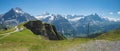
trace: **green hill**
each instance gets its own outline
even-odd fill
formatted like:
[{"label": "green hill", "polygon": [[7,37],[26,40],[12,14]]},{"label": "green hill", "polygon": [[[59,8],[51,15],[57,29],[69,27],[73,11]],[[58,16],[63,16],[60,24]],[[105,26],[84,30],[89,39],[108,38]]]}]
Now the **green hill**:
[{"label": "green hill", "polygon": [[[86,40],[81,39],[69,40],[61,40],[57,41],[59,40],[53,40],[55,41],[46,39],[42,36],[40,36],[33,34],[29,29],[25,28],[21,23],[21,25],[17,26],[20,28],[24,28],[23,30],[13,33],[9,35],[6,35],[8,36],[4,35],[5,36],[7,37],[5,37],[1,39],[0,40],[0,51],[63,51],[61,50],[66,49],[74,45],[74,43],[77,43],[86,42],[87,38]],[[78,40],[82,40],[83,41],[78,41]],[[1,35],[0,39],[2,37]]]},{"label": "green hill", "polygon": [[118,30],[109,31],[111,32],[104,33],[99,36],[94,39],[98,39],[96,40],[100,39],[113,41],[119,41],[120,39],[120,29],[116,29]]},{"label": "green hill", "polygon": [[[0,51],[70,51],[71,47],[73,47],[79,44],[86,43],[89,41],[94,40],[92,41],[97,40],[118,40],[116,41],[120,40],[120,29],[113,31],[108,32],[101,35],[95,38],[80,38],[72,39],[58,40],[50,40],[43,37],[44,36],[34,34],[32,31],[23,26],[25,24],[21,24],[17,26],[20,30],[22,28],[24,29],[10,34],[2,35],[3,34],[7,32],[5,31],[0,31],[4,33],[0,33]],[[11,31],[6,30],[9,32]],[[10,30],[12,31],[11,28]]]}]

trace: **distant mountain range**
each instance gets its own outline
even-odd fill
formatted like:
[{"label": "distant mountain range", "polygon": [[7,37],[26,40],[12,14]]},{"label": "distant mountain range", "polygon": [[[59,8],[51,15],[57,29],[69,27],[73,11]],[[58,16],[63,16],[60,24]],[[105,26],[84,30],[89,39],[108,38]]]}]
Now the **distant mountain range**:
[{"label": "distant mountain range", "polygon": [[55,14],[51,14],[47,13],[37,16],[32,16],[29,14],[23,11],[22,9],[18,8],[13,8],[6,13],[2,15],[0,15],[0,26],[3,25],[5,25],[7,27],[11,26],[15,26],[23,22],[35,20],[41,20],[41,21],[49,23],[55,25],[55,26],[57,30],[57,32],[64,34],[64,36],[69,37],[87,37],[89,33],[89,35],[90,35],[102,32],[105,32],[119,28],[120,28],[120,19],[106,18],[102,17],[97,14],[92,14],[87,16],[81,15],[66,15],[66,16],[58,14],[57,15]]},{"label": "distant mountain range", "polygon": [[64,34],[65,36],[69,36],[67,35],[71,36],[75,36],[75,30],[73,26],[72,26],[70,22],[61,15],[58,15],[46,13],[45,14],[38,16],[36,16],[37,19],[42,21],[45,22],[50,23],[56,26],[57,31],[60,33]]},{"label": "distant mountain range", "polygon": [[120,28],[120,20],[115,21],[117,20],[112,20],[108,18],[105,18],[101,17],[97,14],[94,14],[90,15],[82,17],[75,17],[71,19],[74,19],[79,18],[79,20],[76,20],[74,21],[68,18],[69,22],[71,22],[72,26],[76,29],[77,33],[76,32],[77,36],[84,36],[82,37],[87,36],[88,33],[89,35],[94,34],[102,32],[105,32],[119,28]]},{"label": "distant mountain range", "polygon": [[67,36],[71,36],[75,37],[79,36],[77,37],[87,37],[89,33],[89,35],[90,35],[98,33],[105,32],[119,28],[120,28],[120,19],[110,18],[101,17],[97,14],[95,14],[97,13],[86,16],[80,15],[69,15],[65,16],[52,14],[46,13],[38,16],[36,16],[37,19],[42,21],[45,22],[53,24],[56,26],[58,31],[61,32]]}]

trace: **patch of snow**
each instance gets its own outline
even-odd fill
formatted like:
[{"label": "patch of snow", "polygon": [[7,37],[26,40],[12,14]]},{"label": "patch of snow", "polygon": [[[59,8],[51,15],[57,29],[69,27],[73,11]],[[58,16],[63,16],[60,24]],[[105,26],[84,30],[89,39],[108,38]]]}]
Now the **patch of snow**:
[{"label": "patch of snow", "polygon": [[10,22],[14,21],[17,22],[17,20],[15,19],[10,19],[12,20],[8,20],[4,22]]},{"label": "patch of snow", "polygon": [[52,15],[46,15],[42,16],[44,15],[38,15],[40,16],[35,16],[35,18],[39,20],[48,18],[48,17]]},{"label": "patch of snow", "polygon": [[78,17],[71,19],[67,19],[70,21],[75,21],[75,22],[83,18],[84,17]]},{"label": "patch of snow", "polygon": [[68,19],[67,16],[64,16],[65,19]]},{"label": "patch of snow", "polygon": [[19,10],[15,10],[16,13],[24,13],[24,12]]},{"label": "patch of snow", "polygon": [[52,16],[48,19],[51,21],[54,20],[54,16]]}]

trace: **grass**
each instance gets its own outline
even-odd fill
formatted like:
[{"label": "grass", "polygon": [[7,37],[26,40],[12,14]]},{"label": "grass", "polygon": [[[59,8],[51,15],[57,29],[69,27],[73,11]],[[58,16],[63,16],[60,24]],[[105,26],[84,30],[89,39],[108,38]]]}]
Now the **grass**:
[{"label": "grass", "polygon": [[22,51],[20,50],[25,51],[23,50],[28,51],[26,50],[31,51],[61,51],[66,49],[66,50],[72,46],[74,46],[74,44],[78,44],[83,43],[88,41],[89,40],[82,38],[84,39],[80,38],[82,39],[78,39],[66,40],[54,41],[46,40],[41,37],[34,34],[29,30],[25,28],[25,29],[19,32],[14,33],[10,35],[9,36],[2,39],[0,39],[0,51]]},{"label": "grass", "polygon": [[[8,33],[14,31],[16,29],[13,27],[11,28],[10,28],[7,30],[0,30],[0,34]],[[24,26],[22,26],[26,23],[22,23],[17,26],[19,28],[24,28]]]},{"label": "grass", "polygon": [[0,34],[2,34],[10,32],[15,30],[15,28],[10,28],[12,29],[4,30],[0,30]]},{"label": "grass", "polygon": [[23,24],[22,25],[18,25],[19,28],[21,28],[21,27],[25,29],[19,32],[16,32],[12,34],[11,34],[8,36],[2,39],[0,39],[0,51],[64,51],[62,50],[67,51],[69,51],[70,48],[83,43],[87,43],[88,41],[95,40],[120,40],[120,30],[111,31],[107,33],[105,33],[95,38],[79,38],[67,40],[68,39],[64,40],[58,40],[60,41],[56,40],[56,41],[44,39],[43,37],[33,34],[31,31],[22,26]]},{"label": "grass", "polygon": [[104,33],[101,35],[95,38],[96,39],[108,40],[113,41],[119,41],[120,39],[120,29],[116,29],[118,30],[111,31],[106,33]]}]

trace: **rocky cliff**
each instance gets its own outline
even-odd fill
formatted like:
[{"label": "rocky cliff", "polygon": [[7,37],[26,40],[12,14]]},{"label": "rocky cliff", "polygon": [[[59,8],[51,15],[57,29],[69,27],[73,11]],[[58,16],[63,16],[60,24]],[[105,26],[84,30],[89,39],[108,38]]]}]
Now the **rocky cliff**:
[{"label": "rocky cliff", "polygon": [[34,34],[44,36],[44,37],[49,39],[50,40],[61,40],[65,38],[61,35],[57,33],[55,26],[47,23],[43,23],[42,21],[30,21],[25,24],[24,25],[25,27],[31,30]]}]

